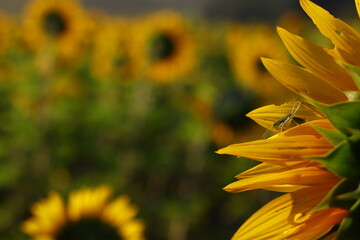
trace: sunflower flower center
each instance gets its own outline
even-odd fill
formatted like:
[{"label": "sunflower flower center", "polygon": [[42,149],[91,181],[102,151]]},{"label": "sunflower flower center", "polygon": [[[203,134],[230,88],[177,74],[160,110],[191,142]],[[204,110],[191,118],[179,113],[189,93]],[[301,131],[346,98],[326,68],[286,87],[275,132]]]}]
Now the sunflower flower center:
[{"label": "sunflower flower center", "polygon": [[174,54],[175,50],[175,45],[174,40],[172,37],[165,33],[160,33],[153,38],[150,44],[150,56],[152,60],[159,60],[166,59],[170,57]]},{"label": "sunflower flower center", "polygon": [[[255,102],[255,96],[251,93],[247,91],[242,91],[238,89],[232,89],[225,92],[225,94],[218,99],[217,103],[214,108],[214,111],[216,119],[220,120],[227,124],[231,127],[235,129],[239,129],[244,126],[246,126],[250,122],[248,118],[245,117],[245,114],[250,111]],[[241,106],[238,104],[241,103]]]},{"label": "sunflower flower center", "polygon": [[50,35],[52,37],[57,37],[61,35],[66,29],[67,28],[66,23],[63,17],[59,13],[54,11],[55,12],[50,12],[45,15],[44,18],[43,26],[46,33]]},{"label": "sunflower flower center", "polygon": [[61,229],[56,237],[56,240],[77,240],[81,239],[92,240],[104,239],[109,240],[120,240],[123,238],[119,234],[116,228],[115,228],[109,224],[104,222],[97,218],[84,218],[76,222],[70,222]]}]

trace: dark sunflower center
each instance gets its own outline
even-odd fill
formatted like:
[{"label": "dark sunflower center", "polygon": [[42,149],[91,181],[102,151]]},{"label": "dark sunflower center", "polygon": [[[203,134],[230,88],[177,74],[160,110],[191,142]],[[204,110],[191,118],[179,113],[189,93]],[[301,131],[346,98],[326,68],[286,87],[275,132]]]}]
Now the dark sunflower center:
[{"label": "dark sunflower center", "polygon": [[121,55],[117,55],[114,59],[113,61],[113,65],[116,67],[120,68],[126,65],[127,61],[126,57]]},{"label": "dark sunflower center", "polygon": [[223,95],[218,98],[216,106],[215,104],[214,109],[215,118],[225,123],[234,129],[239,129],[245,126],[248,126],[249,120],[245,115],[247,113],[251,110],[256,103],[256,96],[252,93],[246,90],[241,90],[237,88],[232,89],[225,90]]},{"label": "dark sunflower center", "polygon": [[112,240],[122,240],[121,236],[118,234],[117,229],[109,224],[104,222],[97,218],[85,218],[75,222],[70,222],[61,229],[56,237],[56,240],[97,240],[101,239]]},{"label": "dark sunflower center", "polygon": [[175,45],[174,40],[172,37],[165,33],[161,33],[153,37],[150,44],[150,56],[152,60],[160,60],[165,59],[170,57],[174,54],[175,50]]},{"label": "dark sunflower center", "polygon": [[54,11],[55,12],[50,12],[46,14],[44,18],[43,25],[45,32],[49,35],[53,37],[57,37],[63,33],[66,29],[67,28],[65,19],[59,13]]}]

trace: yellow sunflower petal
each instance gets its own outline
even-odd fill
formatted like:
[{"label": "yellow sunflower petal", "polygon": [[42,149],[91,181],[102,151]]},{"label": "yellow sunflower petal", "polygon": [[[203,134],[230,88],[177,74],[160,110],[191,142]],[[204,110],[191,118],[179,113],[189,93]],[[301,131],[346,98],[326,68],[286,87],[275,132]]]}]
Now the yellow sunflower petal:
[{"label": "yellow sunflower petal", "polygon": [[46,235],[39,235],[33,240],[56,240],[54,237]]},{"label": "yellow sunflower petal", "polygon": [[[280,106],[276,105],[269,105],[258,108],[248,113],[246,116],[250,118],[260,125],[272,131],[273,131],[272,125],[281,118],[291,113],[293,109],[296,104],[295,102],[289,102],[281,105]],[[293,116],[294,117],[300,118],[307,122],[318,119],[324,118],[319,112],[315,111],[311,105],[299,102],[300,106]]]},{"label": "yellow sunflower petal", "polygon": [[[295,219],[300,214],[306,213],[319,203],[332,186],[318,186],[316,187],[310,187],[286,194],[273,200],[265,205],[248,219],[239,229],[235,234],[232,239],[235,240],[239,239],[244,240],[262,239],[266,240],[277,239],[287,239],[285,238],[279,238],[279,236],[291,230],[299,225],[307,223],[296,223]],[[318,232],[311,232],[316,235]],[[297,239],[305,239],[300,237]]]},{"label": "yellow sunflower petal", "polygon": [[120,196],[108,204],[104,210],[102,216],[105,221],[112,223],[112,225],[121,228],[121,225],[126,222],[132,218],[136,215],[138,211],[136,207],[130,205],[129,198],[125,196]]},{"label": "yellow sunflower petal", "polygon": [[285,161],[286,162],[300,161],[305,156],[321,156],[327,153],[333,146],[329,144],[326,140],[317,138],[313,136],[303,135],[300,140],[298,136],[284,137],[279,136],[279,137],[264,140],[260,140],[244,143],[238,144],[234,144],[227,147],[221,149],[216,152],[219,154],[227,154],[231,155],[244,157],[260,161],[283,165]]},{"label": "yellow sunflower petal", "polygon": [[287,193],[297,191],[306,187],[307,186],[300,185],[282,184],[280,185],[274,185],[267,187],[261,188],[264,190],[275,192],[283,193]]},{"label": "yellow sunflower petal", "polygon": [[243,179],[255,176],[260,174],[275,173],[285,171],[283,170],[288,170],[300,167],[308,166],[312,166],[314,165],[303,161],[299,161],[301,162],[296,162],[286,165],[288,166],[283,166],[266,163],[261,163],[241,173],[236,176],[237,179]]},{"label": "yellow sunflower petal", "polygon": [[359,16],[360,18],[360,0],[355,0],[356,8]]},{"label": "yellow sunflower petal", "polygon": [[[253,159],[258,161],[271,163],[280,165],[284,165],[289,162],[294,162],[303,160],[303,157],[308,156],[321,156],[325,154],[333,148],[333,145],[331,144],[318,133],[308,124],[303,124],[301,125],[290,129],[269,139],[254,141],[230,145],[217,151],[218,154],[226,154]],[[324,124],[324,121],[318,121]],[[310,135],[302,135],[307,133]],[[314,121],[310,123],[316,122]]]},{"label": "yellow sunflower petal", "polygon": [[298,225],[280,235],[280,239],[296,240],[299,239],[310,239],[317,240],[329,231],[330,231],[333,226],[339,224],[347,214],[347,210],[343,209],[328,208],[322,211],[303,217],[304,220],[296,221],[302,223]]},{"label": "yellow sunflower petal", "polygon": [[358,90],[355,83],[349,74],[341,67],[334,60],[324,49],[294,34],[292,34],[284,29],[278,27],[278,32],[288,50],[295,60],[307,69],[332,85],[343,90],[348,90],[353,91]]},{"label": "yellow sunflower petal", "polygon": [[145,229],[145,227],[141,220],[134,220],[126,223],[125,223],[121,230],[121,233],[126,239],[131,240],[140,240],[144,239],[142,236],[142,234]]},{"label": "yellow sunflower petal", "polygon": [[105,186],[101,186],[101,187],[94,189],[85,188],[71,193],[69,197],[68,215],[71,220],[75,221],[83,217],[94,216],[98,216],[101,212],[108,199],[111,194],[111,188]]},{"label": "yellow sunflower petal", "polygon": [[[287,166],[283,166],[266,163],[262,163],[250,169],[235,176],[239,180],[256,176],[261,174],[276,173],[285,171],[297,168],[315,166],[319,167],[322,165],[321,164],[314,162],[303,161],[299,162],[295,162],[287,163]],[[281,192],[292,192],[304,188],[304,186],[289,184],[282,184],[280,185],[273,185],[266,187],[262,187],[262,189],[270,191]]]},{"label": "yellow sunflower petal", "polygon": [[317,137],[321,137],[320,133],[314,129],[312,125],[315,125],[322,128],[333,129],[334,129],[334,127],[330,122],[328,119],[319,119],[317,120],[311,121],[296,127],[294,127],[283,132],[282,135],[287,136],[298,136],[300,137],[302,135],[312,135]]},{"label": "yellow sunflower petal", "polygon": [[34,217],[24,222],[22,226],[23,231],[29,234],[34,234],[51,235],[55,233],[63,224],[65,220],[65,213],[64,204],[59,194],[53,192],[49,194],[49,197],[33,205],[32,212]]},{"label": "yellow sunflower petal", "polygon": [[320,78],[304,68],[276,60],[264,58],[262,58],[263,64],[272,75],[288,88],[298,94],[302,96],[307,96],[317,101],[328,104],[331,104],[343,101],[347,101],[348,99],[345,94],[338,89],[329,84]]},{"label": "yellow sunflower petal", "polygon": [[305,12],[306,12],[313,21],[323,35],[330,39],[334,44],[336,48],[343,60],[351,64],[360,65],[360,58],[358,57],[360,54],[360,34],[355,30],[351,27],[339,19],[332,16],[329,12],[308,0],[300,0],[300,3]]},{"label": "yellow sunflower petal", "polygon": [[287,169],[281,172],[262,174],[257,175],[250,178],[242,179],[230,184],[223,189],[225,190],[234,193],[256,189],[260,189],[276,185],[287,184],[305,186],[317,185],[324,184],[336,184],[339,180],[336,176],[329,172],[316,167],[302,167],[289,170]]}]

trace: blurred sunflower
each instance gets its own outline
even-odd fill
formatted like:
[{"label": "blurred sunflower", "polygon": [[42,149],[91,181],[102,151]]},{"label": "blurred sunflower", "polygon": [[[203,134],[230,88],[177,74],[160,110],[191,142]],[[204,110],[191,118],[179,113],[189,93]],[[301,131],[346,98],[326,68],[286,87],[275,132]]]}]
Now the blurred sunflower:
[{"label": "blurred sunflower", "polygon": [[148,16],[144,19],[135,27],[137,31],[132,31],[135,33],[131,55],[134,59],[135,62],[141,63],[141,67],[145,69],[146,74],[155,82],[170,82],[182,76],[190,71],[194,66],[196,62],[195,44],[191,34],[182,16],[174,12],[168,11],[163,11]]},{"label": "blurred sunflower", "polygon": [[76,57],[79,53],[80,47],[88,31],[88,21],[84,11],[81,6],[77,1],[67,0],[58,1],[54,0],[32,0],[26,9],[23,22],[23,28],[24,40],[29,47],[36,50],[53,49],[62,58],[67,60]]},{"label": "blurred sunflower", "polygon": [[0,54],[4,53],[4,52],[10,45],[15,36],[13,31],[14,23],[14,19],[6,14],[0,13]]},{"label": "blurred sunflower", "polygon": [[100,79],[106,79],[110,77],[113,77],[121,79],[127,78],[133,75],[135,71],[134,66],[130,64],[132,59],[129,56],[128,41],[132,38],[129,36],[130,30],[128,20],[122,19],[107,19],[102,25],[95,36],[94,43],[94,50],[92,64],[92,68],[95,75]]},{"label": "blurred sunflower", "polygon": [[107,239],[111,240],[128,239],[130,240],[145,239],[143,235],[144,226],[141,221],[133,219],[137,212],[136,206],[130,205],[128,197],[121,196],[109,202],[112,190],[109,186],[102,186],[94,189],[84,188],[70,193],[67,206],[57,192],[51,192],[48,197],[34,204],[32,208],[33,217],[25,221],[22,226],[22,230],[33,237],[33,239],[59,240],[84,239]]},{"label": "blurred sunflower", "polygon": [[212,114],[213,114],[212,119],[211,136],[214,142],[218,146],[225,146],[235,141],[243,141],[248,140],[255,134],[257,134],[257,129],[255,129],[249,119],[244,116],[247,112],[255,106],[257,100],[255,95],[251,92],[244,88],[242,89],[237,87],[225,90],[223,92],[217,99],[216,103],[214,104]]},{"label": "blurred sunflower", "polygon": [[[232,145],[219,150],[218,154],[228,154],[253,159],[263,163],[236,176],[237,181],[226,186],[224,190],[235,193],[255,189],[262,189],[286,193],[265,205],[248,219],[234,235],[232,239],[338,239],[360,239],[360,195],[359,191],[360,171],[359,153],[360,141],[360,104],[359,97],[360,75],[360,34],[350,26],[339,19],[333,17],[330,13],[308,0],[300,0],[301,6],[310,17],[323,35],[330,39],[334,45],[334,49],[325,49],[279,27],[278,32],[290,53],[301,66],[297,66],[280,61],[266,58],[261,59],[268,71],[284,85],[307,100],[299,100],[279,106],[269,105],[250,112],[248,116],[266,128],[271,128],[278,133],[270,138]],[[360,16],[360,0],[355,0],[358,12]]]},{"label": "blurred sunflower", "polygon": [[279,59],[287,59],[287,54],[281,46],[280,42],[267,25],[254,25],[244,26],[237,24],[235,24],[230,26],[226,37],[229,62],[239,82],[257,93],[266,100],[278,98],[282,95],[285,97],[287,92],[284,87],[280,84],[267,72],[260,59],[261,56],[264,56]]}]

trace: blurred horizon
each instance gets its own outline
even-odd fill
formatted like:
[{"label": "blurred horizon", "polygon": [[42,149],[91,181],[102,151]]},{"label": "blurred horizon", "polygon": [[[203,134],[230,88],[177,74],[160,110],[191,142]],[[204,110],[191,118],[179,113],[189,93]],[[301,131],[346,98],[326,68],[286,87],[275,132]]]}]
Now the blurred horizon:
[{"label": "blurred horizon", "polygon": [[[225,1],[215,0],[137,0],[133,1],[125,0],[105,0],[101,1],[93,0],[78,1],[88,8],[102,10],[109,14],[120,14],[129,17],[135,16],[148,13],[159,10],[168,9],[178,11],[184,14],[199,16],[211,19],[214,18],[221,18],[247,21],[256,20],[268,20],[277,18],[289,10],[297,11],[303,13],[298,0],[229,0]],[[342,1],[339,7],[338,1],[330,0],[314,0],[313,2],[323,7],[336,16],[340,17],[344,16],[352,18],[358,15],[354,10],[354,0],[346,0]],[[21,14],[29,1],[25,0],[14,0],[12,1],[0,1],[0,10],[14,14]]]}]

